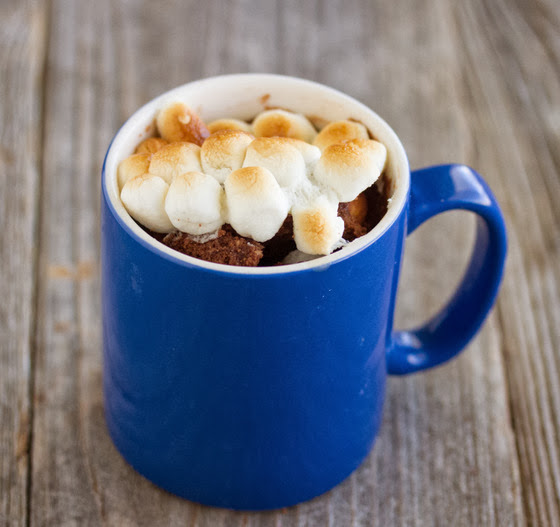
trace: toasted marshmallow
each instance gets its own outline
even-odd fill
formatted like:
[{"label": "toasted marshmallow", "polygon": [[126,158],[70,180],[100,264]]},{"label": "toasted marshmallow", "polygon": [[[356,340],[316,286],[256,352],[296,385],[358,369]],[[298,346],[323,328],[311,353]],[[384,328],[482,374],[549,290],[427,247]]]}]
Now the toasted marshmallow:
[{"label": "toasted marshmallow", "polygon": [[174,177],[169,189],[165,202],[165,210],[173,226],[181,231],[194,235],[208,234],[216,231],[223,223],[222,209],[221,205],[223,190],[220,184],[211,176],[198,172],[189,172]]},{"label": "toasted marshmallow", "polygon": [[156,126],[162,138],[170,142],[191,142],[200,146],[210,134],[209,130],[199,116],[195,113],[185,104],[181,102],[176,102],[168,105],[160,110],[156,119]]},{"label": "toasted marshmallow", "polygon": [[313,144],[323,150],[330,145],[344,142],[349,140],[358,139],[367,139],[369,138],[367,130],[365,126],[353,121],[343,120],[341,121],[331,122],[324,127],[314,139]]},{"label": "toasted marshmallow", "polygon": [[363,191],[373,184],[379,177],[384,167],[387,153],[385,146],[375,140],[354,140],[339,144],[334,144],[326,147],[315,167],[313,173],[316,180],[326,186],[331,188],[337,194],[339,201],[344,202],[352,201]]},{"label": "toasted marshmallow", "polygon": [[341,239],[344,229],[344,224],[343,219],[337,216],[337,206],[322,196],[310,204],[303,206],[295,206],[292,211],[294,226],[294,238],[298,250],[304,253],[315,255],[325,255],[330,254]]},{"label": "toasted marshmallow", "polygon": [[214,177],[218,182],[223,183],[230,172],[242,167],[247,148],[254,138],[252,135],[242,131],[230,130],[223,130],[213,134],[205,140],[201,148],[201,160],[202,170],[206,173]]},{"label": "toasted marshmallow", "polygon": [[275,136],[295,138],[312,143],[317,133],[313,126],[306,117],[301,114],[294,113],[277,109],[264,111],[257,116],[252,123],[253,129],[253,133],[258,137],[271,137]]},{"label": "toasted marshmallow", "polygon": [[387,158],[387,150],[385,145],[375,140],[367,139],[365,140],[355,139],[348,142],[356,145],[360,148],[368,153],[371,157],[372,161],[378,169],[380,173],[384,170],[386,164]]},{"label": "toasted marshmallow", "polygon": [[147,153],[151,154],[156,152],[168,144],[167,140],[157,137],[152,137],[145,140],[138,145],[134,153]]},{"label": "toasted marshmallow", "polygon": [[171,183],[173,178],[177,175],[192,171],[201,171],[200,156],[200,147],[192,143],[184,142],[175,142],[167,145],[153,154],[152,155],[149,168],[149,173],[160,177],[169,184]]},{"label": "toasted marshmallow", "polygon": [[321,155],[321,150],[317,147],[306,142],[302,140],[291,138],[282,138],[278,137],[274,139],[276,139],[287,143],[296,148],[300,153],[303,157],[305,163],[308,167],[312,167],[317,161]]},{"label": "toasted marshmallow", "polygon": [[139,153],[137,154],[133,154],[119,163],[117,171],[117,179],[119,190],[122,190],[126,182],[133,177],[147,173],[150,165],[150,154],[146,153]]},{"label": "toasted marshmallow", "polygon": [[260,166],[269,170],[274,176],[281,187],[290,187],[306,177],[306,168],[304,158],[296,148],[281,138],[273,137],[261,137],[254,140],[248,147],[243,165],[245,167],[255,167]]},{"label": "toasted marshmallow", "polygon": [[289,204],[285,195],[270,171],[262,167],[246,167],[234,171],[226,178],[225,183],[226,200],[227,204],[230,224],[240,235],[249,237],[257,241],[262,242],[269,240],[276,234],[287,216],[289,209]]},{"label": "toasted marshmallow", "polygon": [[131,216],[137,221],[152,231],[160,233],[167,233],[173,231],[174,228],[165,211],[165,201],[169,186],[162,178],[148,174],[136,176],[128,180],[124,186],[121,193],[121,199],[125,207]]},{"label": "toasted marshmallow", "polygon": [[237,130],[252,133],[252,129],[251,125],[244,121],[238,119],[230,118],[224,118],[213,121],[207,125],[210,132],[212,134],[215,132],[223,130]]}]

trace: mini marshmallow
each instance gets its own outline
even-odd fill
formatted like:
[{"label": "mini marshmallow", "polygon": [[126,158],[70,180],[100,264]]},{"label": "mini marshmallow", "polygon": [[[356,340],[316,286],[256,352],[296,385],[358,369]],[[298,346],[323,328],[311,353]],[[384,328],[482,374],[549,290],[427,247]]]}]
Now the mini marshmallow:
[{"label": "mini marshmallow", "polygon": [[257,116],[252,123],[254,134],[258,137],[271,137],[275,136],[295,138],[312,143],[317,133],[314,127],[304,115],[277,109],[264,111]]},{"label": "mini marshmallow", "polygon": [[230,130],[223,130],[213,134],[203,143],[200,154],[201,160],[202,170],[206,173],[214,177],[218,182],[223,183],[230,172],[242,167],[247,148],[254,138],[252,135],[242,131]]},{"label": "mini marshmallow", "polygon": [[293,208],[292,213],[294,225],[294,238],[298,250],[307,254],[320,255],[326,255],[331,253],[340,240],[344,230],[344,222],[337,214],[337,206],[322,196],[306,206],[297,206]]},{"label": "mini marshmallow", "polygon": [[255,167],[259,166],[268,169],[274,176],[281,187],[289,187],[296,184],[306,177],[306,168],[304,159],[296,147],[293,146],[282,138],[270,137],[261,137],[254,140],[247,149],[243,167]]},{"label": "mini marshmallow", "polygon": [[223,223],[221,202],[223,190],[220,184],[211,176],[198,172],[188,172],[174,177],[169,189],[165,202],[165,210],[173,226],[183,232],[194,235],[200,235],[215,232]]},{"label": "mini marshmallow", "polygon": [[162,178],[148,174],[133,177],[127,181],[122,190],[121,195],[121,199],[125,207],[131,216],[142,225],[155,232],[162,233],[172,232],[174,228],[165,211],[165,201],[169,186]]},{"label": "mini marshmallow", "polygon": [[252,133],[252,129],[251,125],[242,120],[231,118],[223,118],[211,122],[207,126],[211,134],[218,131],[225,130],[236,130],[243,131],[248,133]]},{"label": "mini marshmallow", "polygon": [[195,113],[185,104],[181,102],[174,102],[161,109],[156,118],[156,126],[162,138],[170,142],[191,142],[197,145],[201,146],[204,141],[210,134],[209,130],[199,116]]},{"label": "mini marshmallow", "polygon": [[276,234],[286,218],[289,210],[289,202],[271,172],[264,167],[245,167],[232,172],[225,181],[226,200],[229,214],[229,222],[239,235],[249,237],[260,242],[268,241]]},{"label": "mini marshmallow", "polygon": [[277,137],[276,139],[287,143],[296,148],[300,153],[303,157],[305,162],[308,167],[312,167],[317,161],[321,155],[321,151],[318,147],[301,140],[292,138],[283,138]]},{"label": "mini marshmallow", "polygon": [[368,133],[366,127],[363,125],[353,121],[343,120],[341,121],[331,122],[324,127],[314,139],[313,144],[323,150],[330,145],[344,142],[349,140],[358,139],[369,139]]},{"label": "mini marshmallow", "polygon": [[149,173],[160,177],[169,184],[171,183],[173,178],[177,175],[192,171],[201,171],[200,156],[200,147],[192,143],[184,142],[170,143],[152,155],[149,168]]},{"label": "mini marshmallow", "polygon": [[147,153],[152,154],[156,152],[168,144],[167,140],[157,137],[152,137],[145,140],[138,145],[134,153]]},{"label": "mini marshmallow", "polygon": [[147,173],[150,165],[150,154],[146,153],[139,153],[137,154],[133,154],[119,163],[117,171],[117,179],[119,190],[122,190],[126,182],[133,177]]},{"label": "mini marshmallow", "polygon": [[363,191],[372,185],[379,177],[384,167],[387,153],[385,146],[375,140],[352,140],[344,143],[331,145],[326,148],[316,165],[313,173],[316,180],[326,186],[334,190],[340,202],[348,202],[353,200]]},{"label": "mini marshmallow", "polygon": [[387,158],[387,150],[385,145],[375,140],[367,139],[365,140],[355,139],[348,142],[355,144],[360,148],[368,152],[372,160],[377,167],[380,173],[384,170],[386,164]]}]

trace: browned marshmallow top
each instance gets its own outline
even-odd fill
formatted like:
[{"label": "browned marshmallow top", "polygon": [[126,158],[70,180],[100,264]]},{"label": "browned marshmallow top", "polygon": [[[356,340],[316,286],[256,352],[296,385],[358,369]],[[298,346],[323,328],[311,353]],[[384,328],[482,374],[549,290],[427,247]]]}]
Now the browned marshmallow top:
[{"label": "browned marshmallow top", "polygon": [[329,123],[319,133],[305,116],[284,110],[267,110],[257,115],[251,124],[231,118],[218,119],[207,126],[184,102],[174,102],[162,108],[155,119],[160,137],[148,138],[137,146],[136,153],[119,163],[117,178],[123,204],[131,216],[149,230],[159,233],[178,231],[194,236],[217,237],[223,224],[229,224],[239,236],[259,242],[271,241],[281,229],[286,230],[286,218],[292,217],[293,238],[299,251],[309,255],[327,255],[343,243],[344,222],[338,215],[339,204],[351,202],[376,181],[384,169],[387,153],[383,144],[369,138],[368,130],[358,122],[340,121]]}]

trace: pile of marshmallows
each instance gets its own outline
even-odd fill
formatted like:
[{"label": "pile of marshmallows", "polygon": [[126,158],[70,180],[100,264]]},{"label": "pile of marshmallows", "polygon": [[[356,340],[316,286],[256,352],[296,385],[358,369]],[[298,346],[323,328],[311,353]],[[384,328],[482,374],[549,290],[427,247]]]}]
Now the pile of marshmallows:
[{"label": "pile of marshmallows", "polygon": [[[221,119],[206,126],[185,104],[178,102],[164,107],[157,116],[156,125],[161,138],[148,139],[137,148],[137,152],[120,163],[117,176],[122,203],[136,221],[155,232],[164,233],[178,230],[203,240],[212,238],[224,223],[229,223],[238,234],[262,242],[269,240],[277,233],[289,213],[293,215],[294,239],[299,250],[310,255],[327,255],[341,244],[344,222],[337,214],[339,202],[350,202],[376,181],[384,169],[387,153],[384,145],[369,138],[366,128],[361,124],[351,121],[331,122],[318,133],[305,116],[282,110],[267,110],[259,114],[251,124],[235,119]],[[190,126],[196,142],[186,142],[184,130]],[[208,131],[198,141],[196,135],[201,129]]]}]

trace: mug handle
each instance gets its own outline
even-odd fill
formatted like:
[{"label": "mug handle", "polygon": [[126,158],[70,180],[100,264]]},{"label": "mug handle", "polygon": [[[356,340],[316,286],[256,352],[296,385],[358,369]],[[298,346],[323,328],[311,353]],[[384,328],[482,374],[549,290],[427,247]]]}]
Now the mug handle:
[{"label": "mug handle", "polygon": [[477,172],[467,166],[454,164],[430,167],[412,172],[408,224],[408,234],[412,233],[417,227],[435,215],[449,210],[462,209],[478,214],[476,239],[468,268],[454,295],[439,313],[422,326],[411,330],[393,332],[387,355],[387,368],[389,374],[399,375],[417,372],[440,364],[452,358],[464,348],[480,328],[495,300],[503,272],[507,247],[505,223],[499,207],[489,187]]}]

